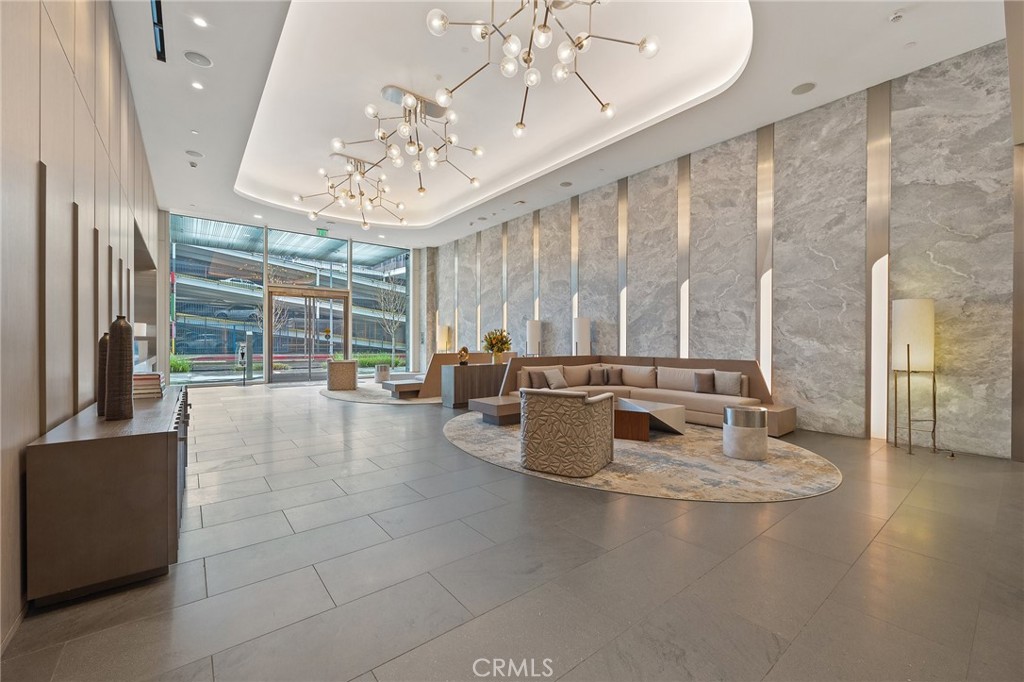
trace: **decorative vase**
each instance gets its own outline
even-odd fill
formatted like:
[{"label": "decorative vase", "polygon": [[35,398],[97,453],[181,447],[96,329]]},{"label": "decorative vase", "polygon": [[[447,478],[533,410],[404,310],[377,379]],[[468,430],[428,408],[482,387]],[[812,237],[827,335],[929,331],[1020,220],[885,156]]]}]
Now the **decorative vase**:
[{"label": "decorative vase", "polygon": [[503,352],[499,351],[493,351],[492,354],[492,364],[503,364]]},{"label": "decorative vase", "polygon": [[108,354],[109,333],[105,332],[102,336],[98,343],[97,358],[96,393],[97,416],[105,416],[106,384],[106,374]]},{"label": "decorative vase", "polygon": [[110,327],[107,353],[105,415],[108,421],[128,419],[133,418],[133,336],[132,327],[123,315],[118,315]]}]

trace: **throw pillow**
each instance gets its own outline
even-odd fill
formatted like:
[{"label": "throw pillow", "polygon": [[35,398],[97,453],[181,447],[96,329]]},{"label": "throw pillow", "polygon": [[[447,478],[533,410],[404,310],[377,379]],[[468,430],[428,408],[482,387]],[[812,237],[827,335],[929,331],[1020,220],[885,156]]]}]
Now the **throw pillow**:
[{"label": "throw pillow", "polygon": [[715,375],[714,370],[698,370],[694,372],[694,391],[700,393],[715,393]]},{"label": "throw pillow", "polygon": [[607,384],[606,378],[607,377],[605,368],[596,367],[590,369],[589,376],[589,385],[596,386],[603,386]]},{"label": "throw pillow", "polygon": [[568,385],[561,371],[557,369],[550,369],[543,372],[546,381],[549,388],[557,390],[568,388]]},{"label": "throw pillow", "polygon": [[612,386],[623,386],[623,370],[620,368],[610,368],[607,370],[608,374],[608,380],[607,385]]},{"label": "throw pillow", "polygon": [[536,389],[543,389],[549,387],[544,371],[529,371],[530,383],[530,387]]},{"label": "throw pillow", "polygon": [[730,372],[714,370],[714,390],[717,394],[737,396],[741,395],[741,384],[742,376],[741,372]]}]

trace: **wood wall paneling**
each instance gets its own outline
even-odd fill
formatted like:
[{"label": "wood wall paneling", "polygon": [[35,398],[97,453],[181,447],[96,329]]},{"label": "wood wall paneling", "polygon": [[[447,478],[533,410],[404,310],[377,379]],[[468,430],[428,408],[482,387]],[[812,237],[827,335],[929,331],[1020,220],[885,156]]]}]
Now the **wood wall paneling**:
[{"label": "wood wall paneling", "polygon": [[[45,293],[46,424],[49,428],[70,417],[74,411],[71,319],[72,315],[72,234],[72,205],[74,198],[74,94],[75,88],[73,74],[53,24],[45,17],[41,23],[40,160],[46,164]],[[73,36],[73,14],[69,28]],[[63,9],[68,3],[57,3]]]},{"label": "wood wall paneling", "polygon": [[3,146],[2,162],[3,200],[0,204],[2,275],[0,290],[5,322],[1,327],[0,400],[0,502],[2,509],[0,519],[0,635],[6,641],[22,612],[22,499],[21,492],[23,465],[20,449],[38,434],[39,416],[38,358],[41,354],[38,335],[39,308],[33,291],[38,278],[39,246],[35,233],[40,209],[38,186],[40,51],[40,29],[41,5],[28,2],[2,2],[0,6],[0,42],[3,95],[0,99]]},{"label": "wood wall paneling", "polygon": [[91,117],[95,115],[96,74],[96,3],[92,0],[77,0],[75,7],[75,47],[74,70],[77,83]]}]

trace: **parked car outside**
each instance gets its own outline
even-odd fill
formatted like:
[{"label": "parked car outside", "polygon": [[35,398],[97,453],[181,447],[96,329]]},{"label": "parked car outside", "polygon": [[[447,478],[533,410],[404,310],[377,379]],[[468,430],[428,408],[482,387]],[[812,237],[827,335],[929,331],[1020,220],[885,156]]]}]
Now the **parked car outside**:
[{"label": "parked car outside", "polygon": [[221,335],[217,334],[200,334],[194,337],[176,342],[175,347],[176,354],[189,354],[193,355],[206,354],[217,354],[227,352],[223,341]]},{"label": "parked car outside", "polygon": [[236,305],[227,307],[217,311],[214,316],[217,318],[224,319],[244,321],[258,321],[260,318],[259,309],[256,305],[247,304],[243,305]]},{"label": "parked car outside", "polygon": [[221,283],[226,284],[230,284],[244,286],[250,288],[257,288],[259,285],[253,281],[242,278],[229,278],[220,280]]}]

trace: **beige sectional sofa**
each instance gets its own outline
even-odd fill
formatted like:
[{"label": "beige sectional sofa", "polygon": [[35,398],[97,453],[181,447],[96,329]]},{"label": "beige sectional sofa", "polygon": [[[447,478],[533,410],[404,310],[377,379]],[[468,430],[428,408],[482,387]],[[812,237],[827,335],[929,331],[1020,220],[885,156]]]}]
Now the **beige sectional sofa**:
[{"label": "beige sectional sofa", "polygon": [[[750,360],[685,359],[627,356],[556,356],[552,357],[522,357],[511,360],[502,387],[502,395],[518,395],[519,388],[550,388],[546,385],[535,386],[530,374],[554,369],[565,379],[564,390],[580,391],[592,395],[609,392],[618,397],[683,405],[687,408],[686,422],[718,427],[722,425],[724,407],[728,405],[760,405],[769,409],[769,434],[777,437],[795,429],[795,408],[775,404],[757,362]],[[590,369],[621,370],[621,385],[593,384],[590,379]],[[717,377],[718,381],[697,388],[695,375],[702,372]]]}]

